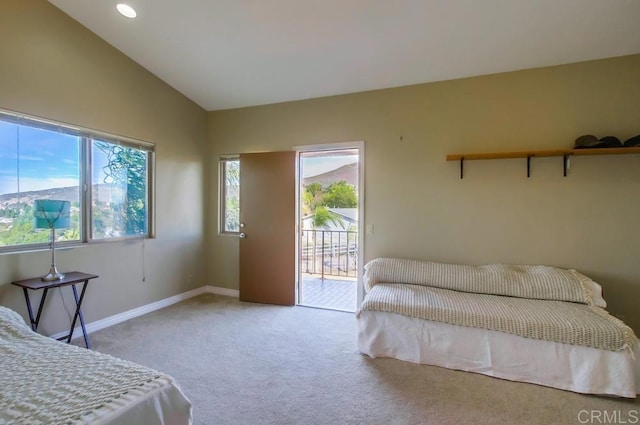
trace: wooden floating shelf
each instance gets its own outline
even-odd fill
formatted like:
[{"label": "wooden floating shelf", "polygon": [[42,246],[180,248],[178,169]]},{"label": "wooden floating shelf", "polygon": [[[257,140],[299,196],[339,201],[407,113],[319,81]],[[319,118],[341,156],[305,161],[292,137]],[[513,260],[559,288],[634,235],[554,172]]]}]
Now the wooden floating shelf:
[{"label": "wooden floating shelf", "polygon": [[622,154],[640,154],[640,147],[622,147],[618,148],[595,148],[573,149],[532,150],[530,151],[508,152],[481,153],[461,154],[447,154],[446,161],[460,161],[460,175],[463,179],[464,160],[479,160],[500,159],[523,158],[527,158],[527,177],[530,177],[530,162],[531,158],[540,157],[563,157],[564,176],[567,176],[568,161],[571,156],[617,155]]},{"label": "wooden floating shelf", "polygon": [[588,148],[582,149],[566,149],[544,150],[538,150],[515,152],[481,153],[463,154],[447,154],[446,161],[471,160],[496,159],[522,158],[535,157],[549,157],[569,155],[599,155],[622,154],[640,154],[640,147],[624,147],[620,148],[598,148],[592,149]]}]

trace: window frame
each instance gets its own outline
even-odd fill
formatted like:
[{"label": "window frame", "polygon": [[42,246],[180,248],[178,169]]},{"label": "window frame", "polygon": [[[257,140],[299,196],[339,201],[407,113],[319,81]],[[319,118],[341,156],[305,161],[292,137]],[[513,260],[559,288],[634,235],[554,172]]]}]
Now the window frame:
[{"label": "window frame", "polygon": [[[33,127],[58,133],[62,133],[78,137],[79,149],[79,199],[81,214],[79,222],[79,239],[72,241],[56,241],[57,248],[87,246],[91,244],[97,244],[139,239],[152,239],[156,237],[155,216],[155,144],[149,142],[55,121],[0,108],[0,121]],[[146,197],[147,209],[146,213],[147,227],[145,234],[137,235],[93,239],[92,231],[93,225],[92,202],[92,175],[93,171],[92,156],[92,143],[95,140],[142,150],[146,153]],[[0,246],[0,254],[25,252],[45,249],[49,249],[50,242],[5,246]]]},{"label": "window frame", "polygon": [[219,174],[219,185],[218,208],[218,214],[219,218],[218,223],[218,232],[220,235],[237,236],[241,233],[241,230],[234,231],[226,230],[226,219],[227,215],[226,204],[227,197],[226,182],[226,178],[227,162],[236,161],[240,162],[240,157],[237,153],[232,155],[221,155],[218,162]]}]

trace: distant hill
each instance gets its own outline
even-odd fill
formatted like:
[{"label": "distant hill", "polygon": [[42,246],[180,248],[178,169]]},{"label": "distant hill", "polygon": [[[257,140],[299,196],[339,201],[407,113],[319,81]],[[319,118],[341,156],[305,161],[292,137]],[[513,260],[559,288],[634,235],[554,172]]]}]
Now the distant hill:
[{"label": "distant hill", "polygon": [[71,187],[67,187],[47,189],[38,191],[33,191],[16,193],[4,194],[0,195],[0,208],[5,209],[20,203],[33,204],[33,201],[37,199],[51,199],[68,200],[73,202],[77,202],[79,198],[79,186],[73,186]]},{"label": "distant hill", "polygon": [[349,184],[358,187],[358,163],[351,164],[348,164],[331,171],[314,176],[311,176],[303,179],[304,186],[314,183],[319,183],[324,187],[328,186],[333,183],[343,180]]},{"label": "distant hill", "polygon": [[[39,199],[48,199],[67,200],[71,202],[78,202],[79,198],[79,186],[68,187],[54,188],[37,191],[33,191],[5,194],[0,195],[0,209],[5,209],[10,208],[19,203],[26,203],[32,205],[34,200]],[[100,202],[111,202],[111,196],[114,190],[109,184],[101,184],[97,186],[98,191],[97,196]],[[115,193],[119,192],[116,188]]]}]

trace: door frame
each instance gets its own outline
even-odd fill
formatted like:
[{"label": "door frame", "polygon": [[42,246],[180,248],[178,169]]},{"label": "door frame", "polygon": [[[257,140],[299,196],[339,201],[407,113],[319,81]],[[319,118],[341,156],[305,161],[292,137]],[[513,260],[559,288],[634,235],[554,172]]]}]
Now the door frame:
[{"label": "door frame", "polygon": [[365,145],[365,141],[352,141],[348,142],[341,142],[321,144],[297,146],[292,149],[296,151],[296,183],[295,187],[296,193],[296,265],[295,294],[297,306],[299,299],[298,291],[300,282],[300,270],[299,270],[301,250],[300,245],[300,228],[301,224],[300,209],[300,188],[301,184],[300,167],[300,154],[307,152],[330,151],[348,149],[358,149],[358,245],[357,262],[358,266],[357,275],[357,292],[356,309],[360,308],[364,295],[363,277],[364,267],[365,217],[365,192],[364,188],[365,184],[364,171]]}]

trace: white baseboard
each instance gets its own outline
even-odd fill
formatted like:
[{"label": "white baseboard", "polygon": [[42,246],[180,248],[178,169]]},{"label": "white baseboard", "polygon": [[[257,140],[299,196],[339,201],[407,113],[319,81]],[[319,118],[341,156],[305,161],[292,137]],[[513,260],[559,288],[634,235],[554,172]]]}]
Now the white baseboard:
[{"label": "white baseboard", "polygon": [[209,285],[204,287],[205,288],[205,292],[214,294],[239,298],[239,290],[230,289],[226,288],[218,287]]},{"label": "white baseboard", "polygon": [[[237,290],[207,285],[202,287],[189,291],[133,309],[86,324],[86,329],[88,334],[126,321],[177,303],[196,296],[209,293],[239,298],[239,290]],[[73,338],[82,337],[82,327],[79,325],[74,328]],[[69,332],[60,332],[49,336],[55,339],[67,336]]]}]

